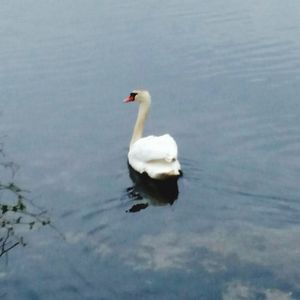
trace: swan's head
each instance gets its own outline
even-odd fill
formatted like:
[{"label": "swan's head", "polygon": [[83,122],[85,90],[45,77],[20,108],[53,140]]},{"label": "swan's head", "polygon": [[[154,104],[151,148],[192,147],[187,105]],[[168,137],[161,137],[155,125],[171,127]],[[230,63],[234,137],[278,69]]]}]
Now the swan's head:
[{"label": "swan's head", "polygon": [[136,101],[140,103],[145,103],[145,102],[150,104],[151,100],[151,98],[150,93],[146,90],[133,90],[128,97],[124,99],[124,102],[127,103]]}]

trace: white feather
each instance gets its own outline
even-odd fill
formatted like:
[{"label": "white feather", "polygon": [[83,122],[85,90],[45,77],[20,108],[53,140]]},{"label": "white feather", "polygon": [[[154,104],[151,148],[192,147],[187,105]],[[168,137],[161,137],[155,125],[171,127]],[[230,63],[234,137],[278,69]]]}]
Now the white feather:
[{"label": "white feather", "polygon": [[150,136],[141,138],[134,143],[130,148],[128,155],[129,164],[137,171],[140,173],[146,173],[152,178],[159,179],[163,179],[167,177],[179,175],[180,173],[180,165],[177,158],[177,146],[175,140],[168,134],[160,136]]}]

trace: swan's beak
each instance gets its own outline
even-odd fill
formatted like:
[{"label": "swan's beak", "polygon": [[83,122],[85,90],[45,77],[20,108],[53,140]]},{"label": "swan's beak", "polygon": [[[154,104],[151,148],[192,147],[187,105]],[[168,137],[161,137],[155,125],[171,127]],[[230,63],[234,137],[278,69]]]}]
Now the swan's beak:
[{"label": "swan's beak", "polygon": [[134,101],[134,97],[130,95],[122,101],[125,103],[133,102]]}]

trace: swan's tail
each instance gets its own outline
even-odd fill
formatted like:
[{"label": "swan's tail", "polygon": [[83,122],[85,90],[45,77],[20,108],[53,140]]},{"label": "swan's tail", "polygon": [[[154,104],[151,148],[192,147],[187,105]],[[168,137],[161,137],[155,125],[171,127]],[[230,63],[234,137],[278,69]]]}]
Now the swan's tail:
[{"label": "swan's tail", "polygon": [[171,162],[171,163],[167,162],[164,160],[155,160],[157,161],[152,161],[147,163],[145,166],[145,171],[151,178],[156,179],[162,180],[165,179],[172,177],[176,177],[180,176],[180,165],[178,161],[176,160]]}]

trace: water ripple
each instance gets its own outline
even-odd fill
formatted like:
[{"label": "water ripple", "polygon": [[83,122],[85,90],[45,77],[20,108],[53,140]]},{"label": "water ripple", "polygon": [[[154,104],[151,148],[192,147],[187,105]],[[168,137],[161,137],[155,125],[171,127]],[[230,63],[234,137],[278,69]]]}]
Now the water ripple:
[{"label": "water ripple", "polygon": [[[265,80],[269,75],[270,77],[288,75],[293,76],[296,81],[300,74],[300,46],[297,39],[290,38],[289,31],[295,37],[295,32],[300,32],[300,26],[288,26],[281,28],[282,32],[280,40],[275,30],[268,32],[262,31],[261,35],[253,35],[250,24],[255,22],[255,16],[251,12],[252,8],[246,7],[244,9],[234,10],[227,10],[226,7],[222,13],[215,13],[212,11],[201,12],[197,11],[188,15],[196,22],[197,18],[200,25],[185,33],[185,38],[191,46],[185,49],[184,44],[180,52],[186,67],[183,71],[187,74],[192,74],[197,79],[202,79],[225,75],[231,77],[237,77],[252,80]],[[212,32],[211,40],[204,34],[205,28],[205,26],[215,26],[219,35],[219,38]],[[237,26],[245,26],[245,31],[243,36],[234,31],[225,31],[234,26],[233,22],[236,22]],[[204,39],[203,43],[198,42]]]}]

